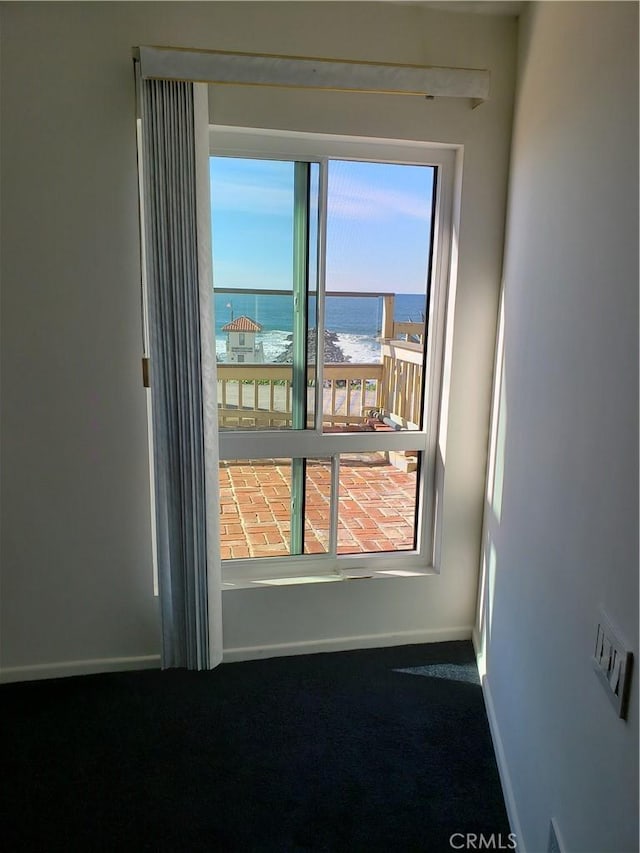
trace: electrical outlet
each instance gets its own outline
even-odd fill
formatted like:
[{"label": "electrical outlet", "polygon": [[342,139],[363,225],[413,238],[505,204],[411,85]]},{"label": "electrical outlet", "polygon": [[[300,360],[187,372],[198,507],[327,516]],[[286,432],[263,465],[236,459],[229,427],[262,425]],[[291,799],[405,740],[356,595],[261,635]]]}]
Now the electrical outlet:
[{"label": "electrical outlet", "polygon": [[560,835],[555,819],[556,818],[551,818],[550,825],[547,853],[564,853],[564,845],[561,844]]},{"label": "electrical outlet", "polygon": [[596,631],[595,651],[592,660],[594,668],[620,718],[626,718],[626,709],[628,698],[632,664],[632,654],[627,648],[605,612],[601,609]]}]

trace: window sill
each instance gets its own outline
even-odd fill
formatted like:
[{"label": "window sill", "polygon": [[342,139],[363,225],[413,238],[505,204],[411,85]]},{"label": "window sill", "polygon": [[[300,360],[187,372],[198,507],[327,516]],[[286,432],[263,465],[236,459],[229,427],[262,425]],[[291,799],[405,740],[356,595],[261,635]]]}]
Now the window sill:
[{"label": "window sill", "polygon": [[349,569],[338,573],[289,575],[268,577],[236,577],[232,580],[225,580],[222,584],[222,592],[230,590],[305,585],[351,581],[424,577],[429,577],[438,574],[432,569],[381,569],[377,570],[365,569]]}]

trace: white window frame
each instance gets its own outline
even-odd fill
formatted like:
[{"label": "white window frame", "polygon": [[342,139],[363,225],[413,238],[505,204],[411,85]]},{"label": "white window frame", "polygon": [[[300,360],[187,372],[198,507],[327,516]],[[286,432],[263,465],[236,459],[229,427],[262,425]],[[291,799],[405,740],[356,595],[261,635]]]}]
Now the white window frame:
[{"label": "white window frame", "polygon": [[[315,429],[268,431],[224,431],[219,434],[221,460],[271,458],[332,458],[339,453],[394,450],[419,450],[423,454],[417,488],[418,512],[415,550],[341,555],[322,554],[223,560],[223,588],[260,584],[338,580],[363,577],[399,577],[439,573],[439,550],[443,481],[436,471],[439,430],[444,402],[446,336],[453,327],[449,295],[454,291],[454,211],[459,208],[461,147],[413,141],[212,125],[210,129],[210,155],[314,162],[320,164],[320,196],[326,195],[327,167],[328,160],[351,160],[437,167],[431,274],[431,301],[428,314],[427,348],[423,387],[423,429],[387,433],[322,433],[322,406],[317,404]],[[320,206],[318,293],[324,286],[324,262],[326,247],[326,211]],[[318,365],[318,394],[322,391],[321,359]],[[247,438],[252,438],[251,454],[247,454]],[[323,310],[323,297],[318,296],[319,312]]]}]

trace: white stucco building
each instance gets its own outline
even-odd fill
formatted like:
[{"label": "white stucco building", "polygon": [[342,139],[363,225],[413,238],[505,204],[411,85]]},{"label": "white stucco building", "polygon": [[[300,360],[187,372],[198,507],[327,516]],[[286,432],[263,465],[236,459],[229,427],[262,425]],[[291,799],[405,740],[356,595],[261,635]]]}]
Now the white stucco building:
[{"label": "white stucco building", "polygon": [[250,318],[243,315],[223,326],[222,331],[227,333],[226,358],[227,363],[263,363],[264,359],[263,346],[261,342],[256,342],[255,337],[256,333],[261,331],[262,326]]}]

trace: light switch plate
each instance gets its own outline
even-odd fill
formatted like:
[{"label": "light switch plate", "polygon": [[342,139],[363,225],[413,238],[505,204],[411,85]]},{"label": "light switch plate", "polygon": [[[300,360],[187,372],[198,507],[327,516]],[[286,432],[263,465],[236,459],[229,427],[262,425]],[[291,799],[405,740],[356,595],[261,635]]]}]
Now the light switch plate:
[{"label": "light switch plate", "polygon": [[628,700],[633,657],[605,611],[601,609],[596,629],[595,647],[592,662],[596,673],[619,716],[625,720]]}]

